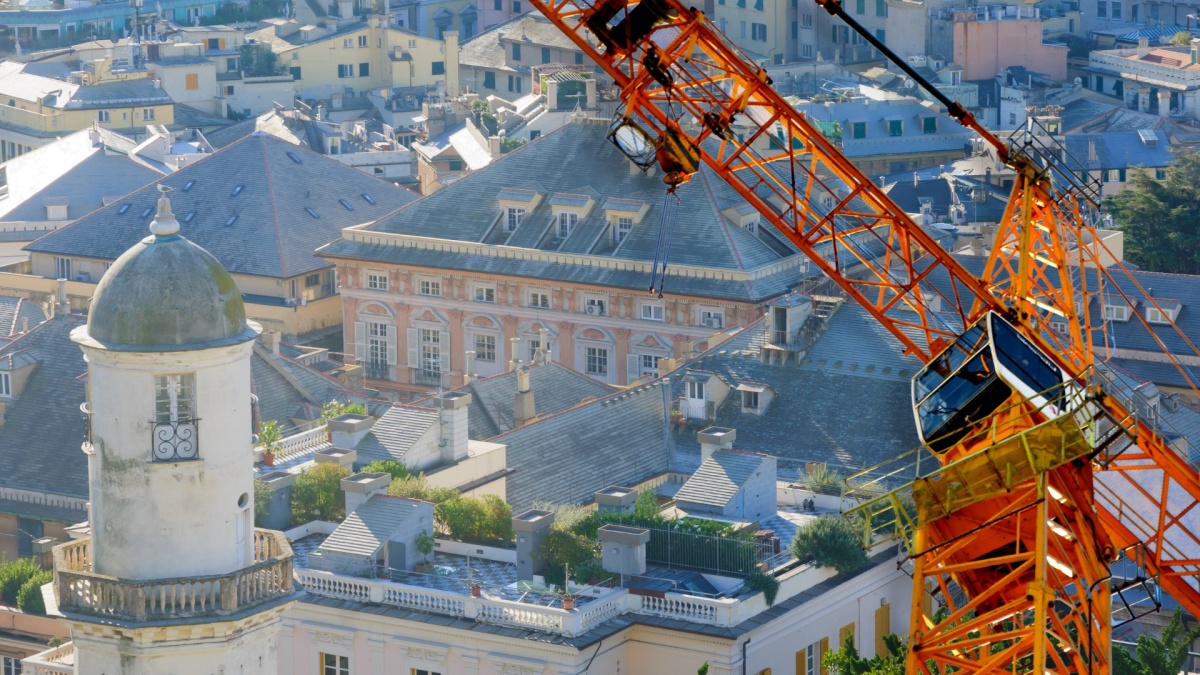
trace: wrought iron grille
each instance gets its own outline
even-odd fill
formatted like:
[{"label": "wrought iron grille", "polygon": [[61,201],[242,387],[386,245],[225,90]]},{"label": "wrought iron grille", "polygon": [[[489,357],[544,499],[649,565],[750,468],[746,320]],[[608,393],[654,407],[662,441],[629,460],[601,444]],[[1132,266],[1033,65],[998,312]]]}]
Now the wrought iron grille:
[{"label": "wrought iron grille", "polygon": [[414,369],[412,372],[412,383],[433,386],[443,386],[442,377],[443,373],[437,370],[423,369]]},{"label": "wrought iron grille", "polygon": [[198,419],[181,419],[173,421],[153,423],[152,450],[152,460],[157,461],[185,461],[198,459]]},{"label": "wrought iron grille", "polygon": [[387,380],[389,375],[389,368],[386,363],[369,361],[364,364],[366,374],[366,378],[374,380]]}]

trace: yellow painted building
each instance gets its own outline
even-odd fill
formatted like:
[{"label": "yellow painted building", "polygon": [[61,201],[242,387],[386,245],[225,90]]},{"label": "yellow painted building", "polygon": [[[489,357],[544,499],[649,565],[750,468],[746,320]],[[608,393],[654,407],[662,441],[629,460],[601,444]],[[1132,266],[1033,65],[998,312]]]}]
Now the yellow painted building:
[{"label": "yellow painted building", "polygon": [[299,26],[296,21],[273,20],[270,27],[250,35],[269,45],[293,76],[295,92],[305,99],[330,98],[333,94],[360,93],[383,88],[442,87],[449,91],[457,90],[458,68],[458,34],[447,31],[444,41],[427,38],[387,24],[384,18],[373,16],[366,21],[339,28],[331,32],[320,26]]},{"label": "yellow painted building", "polygon": [[115,67],[111,56],[83,64],[85,74],[77,81],[62,80],[30,72],[28,63],[0,62],[0,162],[51,142],[58,138],[98,123],[102,126],[132,136],[143,135],[146,125],[170,125],[174,123],[173,101],[146,70],[125,69],[119,62]]}]

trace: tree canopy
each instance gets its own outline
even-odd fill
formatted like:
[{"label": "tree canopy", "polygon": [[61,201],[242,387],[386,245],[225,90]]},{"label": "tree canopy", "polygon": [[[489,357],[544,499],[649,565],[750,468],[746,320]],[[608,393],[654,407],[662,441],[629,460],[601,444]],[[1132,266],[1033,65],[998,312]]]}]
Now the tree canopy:
[{"label": "tree canopy", "polygon": [[843,647],[826,653],[822,661],[822,665],[837,675],[904,675],[905,669],[906,645],[900,637],[890,633],[881,637],[888,651],[888,655],[877,655],[869,659],[860,656],[852,639],[847,640]]},{"label": "tree canopy", "polygon": [[1124,251],[1126,260],[1145,270],[1171,273],[1200,274],[1200,154],[1195,151],[1180,151],[1176,156],[1176,164],[1166,169],[1165,179],[1157,180],[1145,170],[1130,171],[1127,189],[1106,201],[1106,207],[1125,236]]},{"label": "tree canopy", "polygon": [[793,543],[793,552],[800,561],[811,561],[818,567],[834,567],[839,573],[848,573],[858,569],[867,563],[867,558],[860,541],[859,533],[852,522],[841,517],[823,516],[807,522],[797,530]]},{"label": "tree canopy", "polygon": [[1135,649],[1136,657],[1123,648],[1114,645],[1112,652],[1114,675],[1176,675],[1181,672],[1188,658],[1189,646],[1200,637],[1200,625],[1185,631],[1181,610],[1177,608],[1172,618],[1164,629],[1161,639],[1144,634],[1138,637]]}]

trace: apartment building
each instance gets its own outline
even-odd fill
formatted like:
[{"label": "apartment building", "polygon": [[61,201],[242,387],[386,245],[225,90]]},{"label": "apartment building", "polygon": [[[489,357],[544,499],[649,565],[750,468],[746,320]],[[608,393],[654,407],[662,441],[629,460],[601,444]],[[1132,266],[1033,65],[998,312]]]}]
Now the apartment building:
[{"label": "apartment building", "polygon": [[1042,74],[1055,81],[1065,81],[1067,77],[1066,63],[1068,48],[1065,44],[1047,41],[1044,36],[1046,32],[1039,9],[1029,5],[982,5],[942,8],[930,18],[930,52],[950,56],[953,62],[963,68],[962,80],[992,79],[1010,66],[1019,66]]},{"label": "apartment building", "polygon": [[750,323],[760,315],[763,304],[797,284],[807,264],[772,228],[760,227],[757,213],[721,181],[705,170],[679,189],[679,212],[674,234],[659,245],[665,189],[657,176],[642,174],[605,140],[606,120],[571,123],[508,154],[386,218],[344,231],[343,238],[318,251],[337,266],[343,298],[346,351],[355,354],[376,386],[420,395],[435,387],[459,386],[467,375],[485,376],[507,370],[511,361],[529,362],[543,346],[555,361],[609,384],[626,384],[656,373],[661,358],[683,355],[718,330]]},{"label": "apartment building", "polygon": [[462,85],[484,99],[492,95],[512,101],[535,92],[534,78],[540,66],[557,65],[587,67],[589,71],[596,68],[564,33],[536,11],[528,11],[505,22],[487,29],[463,43],[459,57],[460,69],[459,78]]},{"label": "apartment building", "polygon": [[1200,97],[1196,96],[1200,84],[1200,40],[1193,40],[1189,47],[1151,46],[1144,38],[1137,47],[1094,51],[1089,54],[1087,67],[1089,88],[1118,99],[1128,108],[1165,117],[1188,119],[1200,119]]}]

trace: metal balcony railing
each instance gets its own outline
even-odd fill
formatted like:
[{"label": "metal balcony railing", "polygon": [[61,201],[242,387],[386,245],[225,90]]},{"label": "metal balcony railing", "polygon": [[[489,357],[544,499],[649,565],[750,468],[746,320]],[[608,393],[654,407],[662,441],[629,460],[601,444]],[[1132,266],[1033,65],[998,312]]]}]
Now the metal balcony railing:
[{"label": "metal balcony railing", "polygon": [[187,461],[199,459],[198,450],[198,418],[187,418],[163,422],[157,421],[153,422],[152,443],[152,457],[154,461],[166,462]]}]

